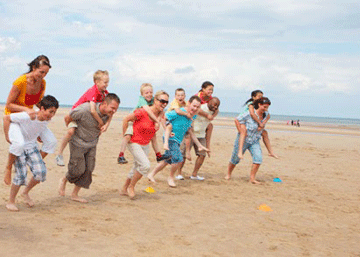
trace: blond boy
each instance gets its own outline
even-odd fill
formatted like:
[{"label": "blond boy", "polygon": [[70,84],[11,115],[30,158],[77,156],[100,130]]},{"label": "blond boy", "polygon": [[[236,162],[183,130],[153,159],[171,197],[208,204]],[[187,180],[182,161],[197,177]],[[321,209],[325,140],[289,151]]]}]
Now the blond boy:
[{"label": "blond boy", "polygon": [[[108,93],[107,89],[109,82],[109,75],[108,71],[99,70],[94,73],[93,78],[95,84],[84,93],[73,106],[72,110],[78,106],[86,102],[90,102],[92,116],[94,117],[99,124],[99,128],[101,129],[101,132],[105,132],[109,126],[112,118],[111,116],[105,125],[102,120],[97,113],[95,108],[95,104],[103,101],[105,97]],[[64,119],[68,130],[66,134],[62,140],[59,151],[56,157],[56,161],[57,165],[61,166],[65,166],[63,156],[63,152],[67,145],[70,140],[74,134],[77,127],[77,123],[73,121],[70,117],[70,115],[66,115]]]}]

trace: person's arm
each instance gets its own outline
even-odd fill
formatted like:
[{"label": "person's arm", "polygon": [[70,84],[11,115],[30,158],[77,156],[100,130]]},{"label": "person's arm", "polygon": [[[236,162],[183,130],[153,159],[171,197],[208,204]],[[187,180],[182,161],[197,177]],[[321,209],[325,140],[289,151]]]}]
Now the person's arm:
[{"label": "person's arm", "polygon": [[148,114],[151,119],[156,123],[158,123],[159,126],[159,121],[158,119],[152,111],[148,105],[145,105],[141,107],[148,113]]},{"label": "person's arm", "polygon": [[189,113],[185,112],[179,108],[176,108],[174,109],[177,114],[180,115],[188,117],[187,118],[192,120],[192,117]]},{"label": "person's arm", "polygon": [[265,119],[262,123],[263,125],[264,128],[265,126],[265,125],[270,118],[270,114],[268,112]]},{"label": "person's arm", "polygon": [[250,104],[249,107],[249,111],[251,118],[255,120],[258,123],[259,127],[263,128],[264,127],[261,121],[257,116],[255,113],[255,109],[253,104]]},{"label": "person's arm", "polygon": [[32,109],[25,106],[22,106],[15,103],[20,94],[20,89],[15,85],[13,85],[8,96],[6,104],[6,108],[11,112],[14,113],[23,112],[27,112],[32,120],[34,120],[36,117],[36,112]]},{"label": "person's arm", "polygon": [[112,114],[110,117],[109,115],[109,118],[105,124],[105,125],[101,127],[101,132],[106,132],[109,126],[113,116]]},{"label": "person's arm", "polygon": [[136,119],[136,115],[135,113],[131,113],[129,114],[123,118],[122,124],[123,134],[124,136],[125,134],[125,133],[128,127],[128,122],[130,121],[134,122]]},{"label": "person's arm", "polygon": [[11,121],[10,115],[5,115],[3,118],[3,125],[5,137],[6,141],[11,144],[11,142],[9,138],[9,129]]},{"label": "person's arm", "polygon": [[203,146],[199,141],[195,135],[193,131],[193,128],[190,128],[189,131],[190,136],[194,143],[198,146],[199,150],[200,151],[205,150],[203,151],[210,152],[210,150]]},{"label": "person's arm", "polygon": [[96,103],[92,101],[90,101],[90,111],[92,116],[96,119],[99,124],[99,128],[102,128],[104,125],[104,123],[98,114],[96,110]]}]

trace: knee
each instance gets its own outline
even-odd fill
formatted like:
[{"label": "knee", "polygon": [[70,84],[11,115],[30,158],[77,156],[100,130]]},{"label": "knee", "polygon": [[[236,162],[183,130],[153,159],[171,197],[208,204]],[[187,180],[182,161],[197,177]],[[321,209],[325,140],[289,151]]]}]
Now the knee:
[{"label": "knee", "polygon": [[150,163],[151,162],[144,162],[141,166],[141,171],[142,169],[143,173],[148,173],[150,170],[150,166],[151,168]]},{"label": "knee", "polygon": [[69,138],[71,138],[75,133],[75,128],[70,128],[67,133]]}]

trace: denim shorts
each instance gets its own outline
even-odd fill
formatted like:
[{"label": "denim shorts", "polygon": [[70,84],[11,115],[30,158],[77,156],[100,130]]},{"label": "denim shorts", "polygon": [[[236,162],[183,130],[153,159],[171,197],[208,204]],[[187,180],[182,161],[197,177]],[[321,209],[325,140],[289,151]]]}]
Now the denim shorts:
[{"label": "denim shorts", "polygon": [[[254,143],[250,144],[245,141],[244,143],[243,150],[242,148],[243,154],[248,149],[251,154],[253,161],[254,164],[261,164],[262,162],[262,152],[259,141],[257,141]],[[234,143],[234,146],[230,162],[231,163],[235,165],[239,163],[240,161],[239,157],[238,159],[239,143],[239,139],[240,135],[238,132],[236,139]]]},{"label": "denim shorts", "polygon": [[170,164],[174,164],[183,162],[183,158],[182,154],[180,150],[180,144],[174,140],[169,139],[168,145],[170,150],[166,150],[164,154],[168,154],[171,155],[171,159],[167,160],[165,161]]}]

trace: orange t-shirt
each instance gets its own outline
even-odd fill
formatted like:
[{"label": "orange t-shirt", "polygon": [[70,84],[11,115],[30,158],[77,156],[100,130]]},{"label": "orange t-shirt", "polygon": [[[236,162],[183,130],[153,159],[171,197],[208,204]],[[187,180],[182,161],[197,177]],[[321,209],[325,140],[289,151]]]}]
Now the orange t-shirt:
[{"label": "orange t-shirt", "polygon": [[[24,74],[14,81],[13,85],[15,85],[20,91],[20,92],[17,98],[14,103],[18,105],[24,106],[29,108],[33,108],[33,105],[38,103],[43,98],[45,91],[46,87],[46,83],[44,79],[43,78],[41,87],[40,91],[37,94],[33,95],[26,94],[27,82],[26,78],[26,74]],[[5,107],[5,112],[4,110],[5,115],[11,114],[11,111],[6,108]]]}]

